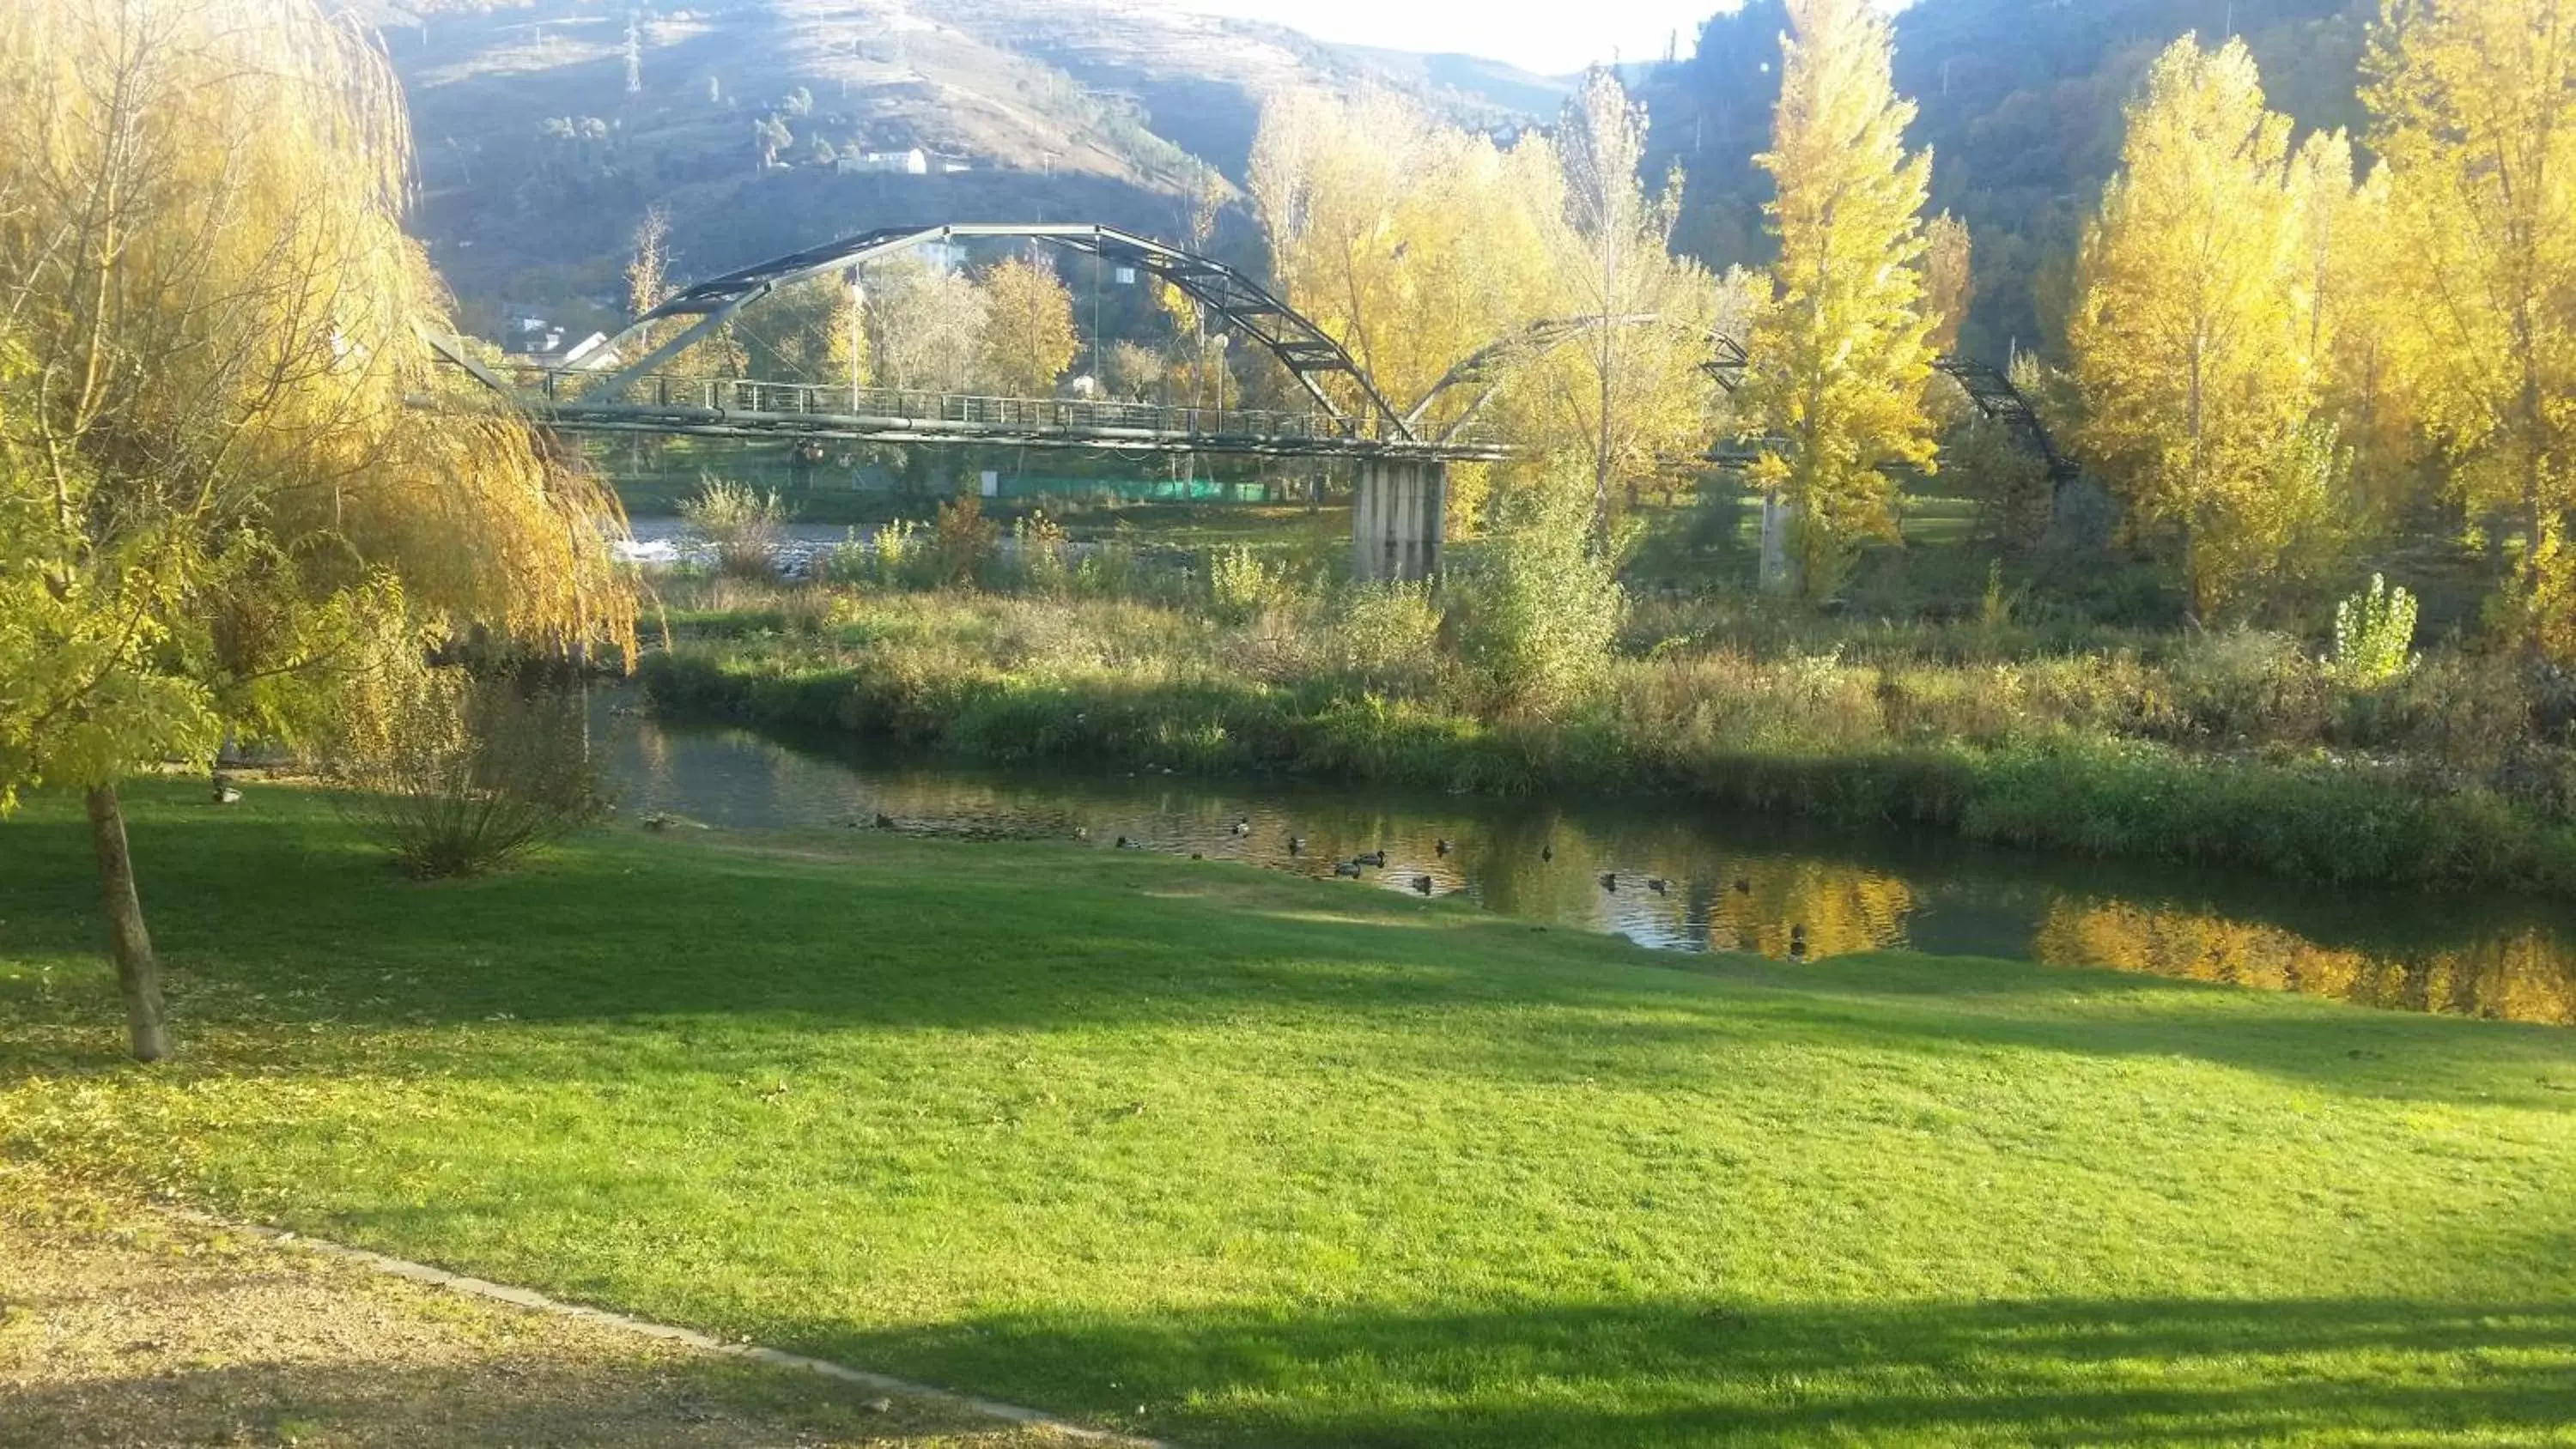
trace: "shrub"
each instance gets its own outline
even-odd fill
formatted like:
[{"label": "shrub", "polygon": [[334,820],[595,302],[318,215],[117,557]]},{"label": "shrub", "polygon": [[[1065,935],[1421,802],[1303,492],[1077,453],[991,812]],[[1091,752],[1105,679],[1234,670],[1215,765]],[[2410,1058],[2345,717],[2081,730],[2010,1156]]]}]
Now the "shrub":
[{"label": "shrub", "polygon": [[1226,624],[1241,624],[1251,620],[1281,597],[1285,570],[1273,567],[1247,545],[1238,543],[1209,551],[1207,581],[1213,615]]},{"label": "shrub", "polygon": [[963,492],[954,500],[940,504],[932,529],[926,557],[930,582],[937,587],[957,587],[971,584],[981,575],[995,544],[996,528],[983,516],[981,496],[973,492]]},{"label": "shrub", "polygon": [[1383,582],[1349,586],[1342,594],[1327,626],[1326,649],[1330,664],[1346,684],[1370,690],[1423,694],[1436,688],[1439,662],[1438,637],[1443,619],[1427,584]]},{"label": "shrub", "polygon": [[1030,590],[1048,596],[1059,596],[1066,592],[1071,582],[1071,568],[1068,558],[1068,536],[1064,528],[1040,510],[1014,522],[1015,549],[1022,579]]},{"label": "shrub", "polygon": [[382,684],[364,709],[345,719],[325,770],[346,815],[407,872],[422,879],[469,875],[496,868],[595,819],[606,808],[600,778],[590,761],[580,697],[565,691],[525,691],[503,682],[476,680],[459,668],[417,670]]},{"label": "shrub", "polygon": [[2403,587],[2388,588],[2382,575],[2374,573],[2368,588],[2339,602],[2335,611],[2333,652],[2328,669],[2339,682],[2353,688],[2371,688],[2409,670],[2414,662],[2410,653],[2417,620],[2417,600]]},{"label": "shrub", "polygon": [[776,492],[761,493],[746,485],[708,476],[703,479],[699,493],[680,504],[682,518],[715,551],[721,572],[744,578],[773,578],[777,571],[773,553],[781,538],[785,511]]},{"label": "shrub", "polygon": [[1124,539],[1113,538],[1097,544],[1080,559],[1074,571],[1075,591],[1084,597],[1098,599],[1126,597],[1133,585],[1137,568],[1133,545]]},{"label": "shrub", "polygon": [[919,524],[909,519],[894,519],[880,526],[871,538],[873,556],[872,576],[879,585],[888,588],[898,588],[907,585],[921,566],[926,549]]},{"label": "shrub", "polygon": [[2183,652],[2171,669],[2180,732],[2231,743],[2309,743],[2319,738],[2329,717],[2330,695],[2320,671],[2295,640],[2275,632],[2241,629],[2205,637]]},{"label": "shrub", "polygon": [[1462,641],[1468,662],[1477,671],[1492,706],[1503,711],[1545,716],[1587,694],[1601,681],[1625,612],[1626,598],[1617,581],[1615,561],[1592,547],[1590,500],[1579,490],[1552,479],[1514,498],[1485,551]]},{"label": "shrub", "polygon": [[873,571],[873,556],[869,545],[856,526],[846,529],[844,539],[833,547],[823,561],[822,575],[828,581],[839,584],[856,584],[871,578]]}]

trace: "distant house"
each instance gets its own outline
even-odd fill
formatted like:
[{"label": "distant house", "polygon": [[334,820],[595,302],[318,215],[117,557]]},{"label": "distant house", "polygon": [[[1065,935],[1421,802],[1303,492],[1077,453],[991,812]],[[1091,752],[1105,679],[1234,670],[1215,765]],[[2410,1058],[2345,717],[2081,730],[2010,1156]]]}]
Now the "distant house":
[{"label": "distant house", "polygon": [[930,162],[926,153],[918,147],[900,151],[861,151],[854,154],[843,154],[836,163],[836,169],[842,173],[924,175],[929,174]]},{"label": "distant house", "polygon": [[620,365],[620,355],[608,346],[605,333],[595,332],[569,346],[563,345],[563,335],[560,329],[548,329],[542,337],[525,342],[513,358],[535,366],[563,370],[610,370]]}]

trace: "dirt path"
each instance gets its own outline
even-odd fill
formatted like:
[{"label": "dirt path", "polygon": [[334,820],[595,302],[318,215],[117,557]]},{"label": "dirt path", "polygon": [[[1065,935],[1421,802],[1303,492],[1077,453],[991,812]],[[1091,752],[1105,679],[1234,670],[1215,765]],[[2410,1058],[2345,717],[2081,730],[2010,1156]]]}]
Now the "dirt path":
[{"label": "dirt path", "polygon": [[0,1446],[298,1445],[529,1445],[667,1449],[722,1446],[903,1446],[907,1449],[1029,1449],[1075,1442],[1049,1428],[999,1424],[951,1402],[897,1395],[402,1280],[360,1265],[0,1168]]}]

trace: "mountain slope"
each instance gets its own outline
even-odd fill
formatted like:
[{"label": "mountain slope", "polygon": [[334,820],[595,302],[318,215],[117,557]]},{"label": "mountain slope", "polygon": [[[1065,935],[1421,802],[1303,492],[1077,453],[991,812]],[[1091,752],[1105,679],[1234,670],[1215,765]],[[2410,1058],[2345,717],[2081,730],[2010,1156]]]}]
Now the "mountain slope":
[{"label": "mountain slope", "polygon": [[702,275],[866,227],[957,219],[1084,219],[1168,233],[1206,172],[1240,178],[1264,96],[1284,86],[1399,86],[1470,124],[1504,126],[1551,106],[1562,85],[1487,61],[1366,53],[1324,45],[1284,29],[1142,5],[1066,0],[704,0],[690,8],[640,12],[597,0],[426,0],[380,4],[372,8],[409,95],[425,188],[417,222],[477,331],[527,309],[583,326],[615,312],[626,239],[649,204],[670,209],[679,275]]},{"label": "mountain slope", "polygon": [[[1919,0],[1896,17],[1895,81],[1920,107],[1909,140],[1934,149],[1933,206],[1958,212],[1972,230],[1979,295],[1963,343],[1972,354],[2000,359],[2011,348],[2043,345],[2054,338],[2055,317],[2080,228],[2117,160],[2125,106],[2154,55],[2181,34],[2243,34],[2262,69],[2271,103],[2306,127],[2359,127],[2358,65],[2375,0]],[[1655,126],[1650,171],[1679,160],[1689,174],[1684,243],[1716,263],[1764,260],[1768,252],[1760,208],[1771,187],[1751,161],[1767,144],[1786,22],[1780,0],[1749,0],[1742,8],[1707,21],[1694,59],[1658,70],[1644,88]]]}]

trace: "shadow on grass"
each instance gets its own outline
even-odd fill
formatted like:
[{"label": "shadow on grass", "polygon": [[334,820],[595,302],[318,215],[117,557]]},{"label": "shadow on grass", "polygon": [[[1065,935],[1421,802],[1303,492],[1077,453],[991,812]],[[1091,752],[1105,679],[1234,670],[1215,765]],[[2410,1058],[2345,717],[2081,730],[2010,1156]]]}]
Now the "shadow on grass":
[{"label": "shadow on grass", "polygon": [[1765,1307],[1677,1303],[1593,1307],[1546,1305],[1416,1315],[1355,1310],[1110,1322],[1001,1317],[916,1332],[821,1337],[830,1352],[964,1381],[1045,1384],[1062,1409],[1107,1420],[1128,1416],[1188,1441],[1312,1445],[1636,1445],[1850,1441],[2224,1443],[2339,1436],[2346,1442],[2431,1442],[2438,1438],[2560,1442],[2576,1430],[2576,1305],[2326,1301],[2148,1301]]},{"label": "shadow on grass", "polygon": [[[904,1400],[873,1410],[874,1391],[791,1371],[640,1355],[630,1362],[602,1354],[556,1361],[503,1340],[488,1355],[460,1358],[451,1347],[422,1364],[288,1360],[121,1376],[110,1373],[0,1388],[0,1449],[196,1444],[360,1444],[373,1446],[542,1445],[565,1449],[729,1449],[740,1445],[831,1442],[989,1449],[1062,1443],[1043,1431],[1015,1429],[943,1406]],[[363,1308],[346,1325],[360,1334],[377,1325]]]},{"label": "shadow on grass", "polygon": [[[636,1023],[685,1016],[772,1017],[793,1028],[1043,1028],[1320,1011],[1395,1019],[1408,1012],[1494,1011],[1476,1032],[1443,1038],[1429,1066],[1545,1079],[1612,1069],[1649,1081],[1735,1043],[1812,1040],[1943,1055],[1992,1050],[2190,1057],[2366,1096],[2502,1099],[2576,1110],[2576,1038],[2563,1030],[2412,1016],[2130,975],[1978,961],[1869,956],[1799,967],[1745,957],[1679,958],[1382,892],[1305,887],[1244,870],[1042,846],[829,837],[594,837],[503,877],[427,885],[400,880],[314,800],[278,790],[227,812],[166,790],[145,793],[134,813],[147,905],[172,970],[182,1027],[231,1020],[246,1024]],[[36,817],[9,825],[0,852],[13,892],[0,954],[95,953],[94,887],[78,822]],[[82,1059],[0,1043],[0,1078],[110,1066],[104,1050]],[[0,979],[0,1004],[40,1018],[25,984]]]}]

